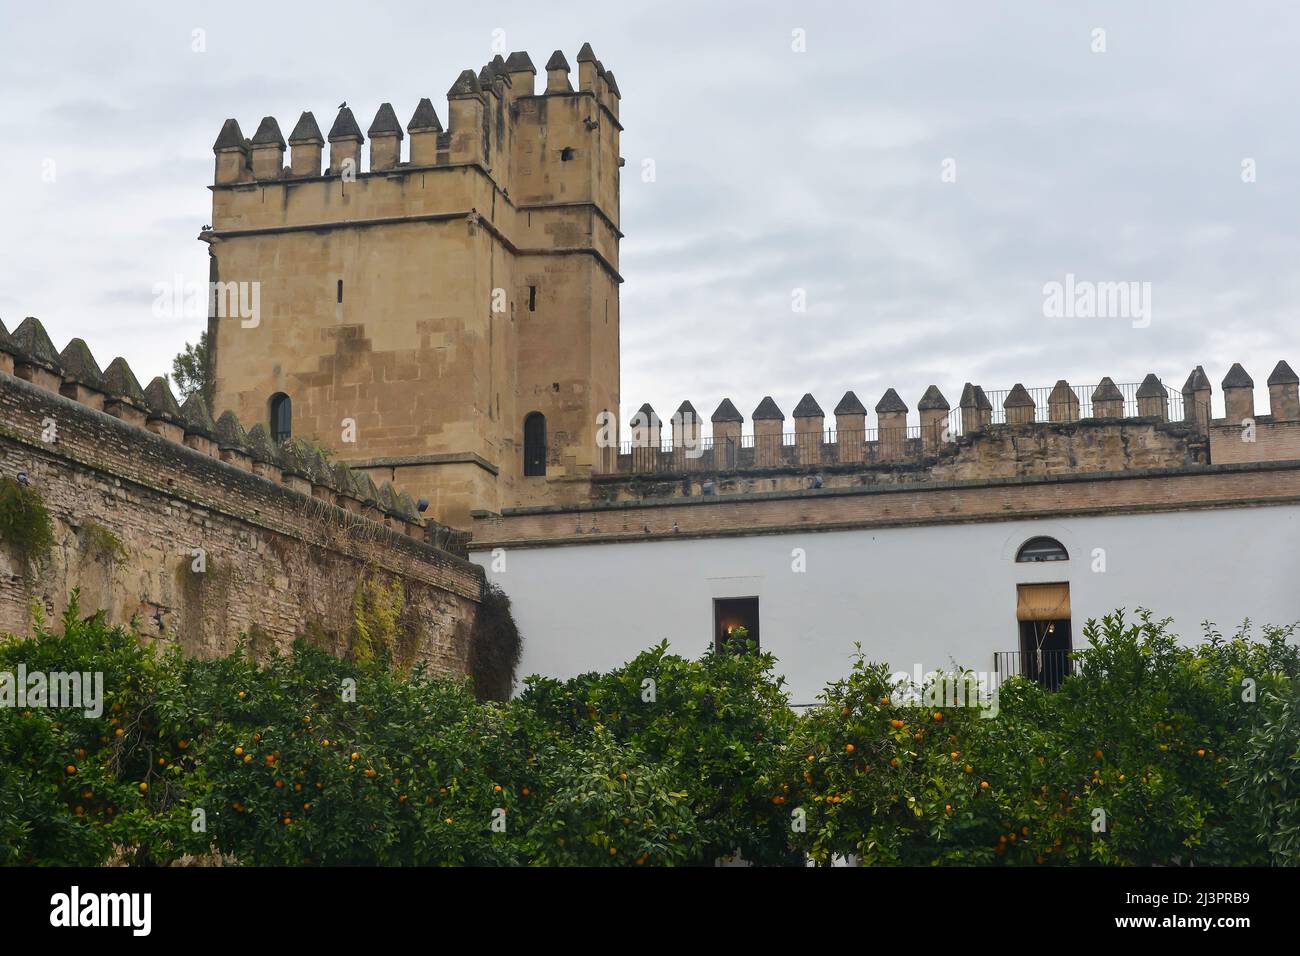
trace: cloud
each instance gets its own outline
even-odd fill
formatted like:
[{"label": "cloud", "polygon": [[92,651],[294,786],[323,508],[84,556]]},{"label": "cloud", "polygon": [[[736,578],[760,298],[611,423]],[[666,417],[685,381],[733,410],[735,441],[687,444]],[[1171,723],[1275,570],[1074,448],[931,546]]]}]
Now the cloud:
[{"label": "cloud", "polygon": [[[40,314],[58,343],[82,334],[99,354],[124,354],[143,378],[161,372],[202,323],[156,321],[148,314],[152,282],[207,274],[207,249],[194,236],[210,215],[211,143],[228,115],[250,135],[262,115],[276,115],[286,133],[303,108],[325,123],[340,99],[353,104],[364,127],[380,102],[391,101],[404,119],[427,94],[446,119],[444,93],[460,70],[488,59],[494,29],[540,64],[559,45],[571,58],[587,38],[620,80],[623,124],[622,404],[672,410],[686,397],[707,414],[726,395],[746,414],[769,392],[787,413],[807,390],[828,410],[851,387],[869,406],[890,386],[911,405],[933,383],[954,403],[967,379],[991,389],[1160,375],[1176,385],[1199,363],[1217,380],[1237,360],[1261,383],[1278,358],[1300,361],[1296,332],[1300,136],[1285,121],[1300,72],[1291,48],[1300,10],[1247,0],[1228,11],[1167,0],[1140,5],[1110,0],[1079,9],[1011,2],[708,4],[509,3],[439,10],[407,0],[360,12],[326,8],[311,19],[276,5],[131,2],[70,13],[48,4],[10,11],[0,46],[0,77],[13,95],[0,129],[7,148],[0,160],[0,305],[6,315]],[[1151,282],[1155,316],[1146,330],[1122,321],[1045,319],[1042,286],[1069,273],[1088,280]],[[1092,30],[1106,29],[1107,52],[1091,52]],[[793,29],[806,31],[807,52],[790,49]],[[639,179],[644,158],[655,160],[655,182]],[[205,30],[206,52],[192,51],[192,30]],[[41,179],[47,158],[57,161],[57,182]],[[807,312],[793,311],[794,289],[806,292]],[[1241,181],[1244,160],[1256,165],[1256,182]],[[956,182],[942,180],[945,160],[954,163]]]}]

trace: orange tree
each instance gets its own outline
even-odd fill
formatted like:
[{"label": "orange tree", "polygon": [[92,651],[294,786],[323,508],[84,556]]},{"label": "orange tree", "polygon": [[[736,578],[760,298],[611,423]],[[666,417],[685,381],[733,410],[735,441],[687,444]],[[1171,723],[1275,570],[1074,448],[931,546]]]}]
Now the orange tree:
[{"label": "orange tree", "polygon": [[[1275,691],[1299,673],[1290,629],[1269,629],[1264,643],[1251,641],[1245,631],[1229,643],[1214,637],[1196,648],[1181,646],[1163,623],[1143,610],[1132,623],[1120,612],[1084,628],[1091,647],[1079,654],[1077,671],[1055,694],[1017,678],[1000,687],[997,716],[982,717],[976,707],[921,706],[926,689],[894,684],[885,668],[859,659],[849,677],[828,687],[823,705],[801,721],[780,790],[804,824],[792,823],[801,846],[817,861],[852,855],[872,864],[1093,863],[1103,864],[1258,863],[1267,859],[1256,838],[1261,822],[1237,812],[1247,803],[1241,782],[1232,783],[1233,762],[1246,760],[1248,737],[1260,718],[1259,707],[1241,695],[1247,678]],[[1290,785],[1291,774],[1278,767],[1279,791]],[[1273,735],[1285,741],[1293,731],[1284,728]]]},{"label": "orange tree", "polygon": [[139,645],[133,634],[106,626],[99,614],[82,621],[75,591],[62,619],[62,635],[50,631],[39,616],[32,639],[0,641],[0,672],[16,676],[22,667],[29,674],[77,673],[102,676],[102,713],[87,715],[84,707],[0,707],[0,861],[10,863],[92,865],[107,861],[117,848],[132,848],[131,862],[147,863],[206,848],[206,840],[192,830],[188,793],[180,781],[193,763],[165,737],[155,705],[160,695],[175,694],[173,670]]},{"label": "orange tree", "polygon": [[1300,843],[1300,783],[1294,757],[1300,739],[1299,666],[1292,629],[1267,629],[1262,643],[1243,633],[1185,648],[1144,611],[1133,622],[1118,614],[1088,625],[1079,669],[1056,693],[1017,679],[1001,686],[997,716],[923,697],[864,659],[825,691],[825,705],[801,716],[791,713],[770,655],[709,653],[690,661],[656,646],[616,670],[562,681],[535,679],[509,704],[477,702],[467,681],[396,673],[381,660],[350,663],[299,641],[288,655],[257,664],[241,651],[206,662],[151,651],[129,630],[107,626],[100,614],[81,620],[75,594],[57,634],[39,621],[33,638],[0,641],[0,674],[73,671],[104,675],[103,711],[0,706],[0,864],[168,863],[186,854],[220,851],[245,864],[703,865],[737,851],[752,862],[778,864],[853,855],[870,864],[1188,864],[1295,863]]},{"label": "orange tree", "polygon": [[587,674],[564,682],[533,677],[512,707],[554,739],[574,741],[579,748],[603,748],[614,742],[652,767],[662,793],[679,794],[693,821],[688,842],[684,828],[679,828],[673,852],[651,853],[651,861],[707,863],[739,851],[745,859],[763,864],[789,861],[792,842],[781,811],[772,801],[773,780],[797,720],[774,672],[775,660],[770,654],[721,654],[711,650],[695,661],[667,653],[666,641],[606,674]]}]

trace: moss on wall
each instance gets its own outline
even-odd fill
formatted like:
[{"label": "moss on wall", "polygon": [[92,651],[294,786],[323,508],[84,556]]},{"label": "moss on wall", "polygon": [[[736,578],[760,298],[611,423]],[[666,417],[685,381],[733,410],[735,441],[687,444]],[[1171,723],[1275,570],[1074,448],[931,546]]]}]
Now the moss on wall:
[{"label": "moss on wall", "polygon": [[39,493],[35,489],[4,476],[0,481],[0,541],[12,554],[29,567],[42,564],[49,555],[53,544],[53,528],[50,516]]}]

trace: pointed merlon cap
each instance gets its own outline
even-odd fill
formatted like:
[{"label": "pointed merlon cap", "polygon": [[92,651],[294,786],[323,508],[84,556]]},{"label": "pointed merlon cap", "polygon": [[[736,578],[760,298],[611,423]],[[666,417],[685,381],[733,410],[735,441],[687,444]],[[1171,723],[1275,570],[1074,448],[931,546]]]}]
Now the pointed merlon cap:
[{"label": "pointed merlon cap", "polygon": [[147,409],[149,406],[138,380],[124,358],[116,357],[103,372],[108,394],[141,408]]},{"label": "pointed merlon cap", "polygon": [[654,423],[659,421],[657,414],[648,402],[642,405],[638,410],[637,415],[641,417],[644,422],[649,423]]},{"label": "pointed merlon cap", "polygon": [[251,142],[252,146],[276,146],[282,150],[287,148],[277,121],[272,115],[263,118]]},{"label": "pointed merlon cap", "polygon": [[1185,393],[1202,390],[1211,390],[1211,384],[1202,366],[1198,365],[1190,374],[1181,391]]},{"label": "pointed merlon cap", "polygon": [[236,119],[230,118],[225,120],[220,132],[213,146],[214,152],[237,150],[243,151],[247,149],[247,143]]},{"label": "pointed merlon cap", "polygon": [[304,460],[308,468],[310,480],[315,484],[334,488],[335,479],[331,469],[318,447],[308,444],[304,444]]},{"label": "pointed merlon cap", "polygon": [[435,109],[430,99],[426,97],[421,99],[418,104],[416,110],[407,126],[407,131],[412,133],[429,131],[438,132],[443,132],[443,128]]},{"label": "pointed merlon cap", "polygon": [[751,416],[752,421],[769,420],[777,420],[784,421],[786,418],[774,401],[770,396],[765,396],[755,409]]},{"label": "pointed merlon cap", "polygon": [[305,110],[301,115],[289,137],[289,145],[308,144],[323,145],[325,141],[313,113]]},{"label": "pointed merlon cap", "polygon": [[475,71],[468,69],[461,72],[458,78],[449,90],[447,94],[449,98],[461,97],[481,93],[482,89]]},{"label": "pointed merlon cap", "polygon": [[977,408],[992,411],[992,404],[981,386],[974,386]]},{"label": "pointed merlon cap", "polygon": [[597,59],[595,62],[596,67],[597,75],[603,78],[605,78],[607,75],[602,62]]},{"label": "pointed merlon cap", "polygon": [[311,472],[304,455],[302,446],[294,439],[290,438],[282,442],[278,450],[279,454],[280,467],[284,473],[310,480]]},{"label": "pointed merlon cap", "polygon": [[1049,404],[1066,404],[1076,402],[1077,398],[1068,381],[1062,379],[1057,381],[1049,395]]},{"label": "pointed merlon cap", "polygon": [[1110,377],[1108,376],[1103,378],[1093,393],[1091,397],[1092,402],[1113,401],[1123,401],[1123,394]]},{"label": "pointed merlon cap", "polygon": [[1136,393],[1136,398],[1166,398],[1167,394],[1163,385],[1157,376],[1153,373],[1149,373],[1143,380]]},{"label": "pointed merlon cap", "polygon": [[560,70],[567,72],[571,72],[570,66],[562,51],[557,49],[553,53],[547,62],[545,67],[547,71]]},{"label": "pointed merlon cap", "polygon": [[100,392],[106,392],[107,388],[102,372],[84,340],[80,338],[72,338],[59,356],[63,371],[64,380],[75,383]]},{"label": "pointed merlon cap", "polygon": [[505,59],[502,55],[498,53],[493,58],[487,65],[494,77],[500,77],[505,78],[508,82],[508,72]]},{"label": "pointed merlon cap", "polygon": [[612,71],[610,71],[605,74],[606,81],[610,91],[614,96],[621,100],[621,93],[616,82],[615,77]]},{"label": "pointed merlon cap", "polygon": [[377,136],[396,136],[399,140],[404,138],[404,133],[391,103],[384,102],[380,107],[368,131],[368,135],[373,138]]},{"label": "pointed merlon cap", "polygon": [[479,86],[482,91],[490,91],[494,90],[494,76],[490,64],[486,64],[480,71],[477,78]]},{"label": "pointed merlon cap", "polygon": [[1272,386],[1279,385],[1300,384],[1300,379],[1285,360],[1278,362],[1267,381],[1267,385]]},{"label": "pointed merlon cap", "polygon": [[328,138],[330,142],[353,140],[357,142],[363,142],[364,138],[360,129],[350,108],[346,107],[341,108],[329,133]]},{"label": "pointed merlon cap", "polygon": [[900,412],[907,413],[908,407],[893,388],[889,387],[875,407],[876,413],[895,413]]},{"label": "pointed merlon cap", "polygon": [[1234,363],[1223,380],[1222,385],[1223,388],[1254,388],[1254,381],[1239,363]]},{"label": "pointed merlon cap", "polygon": [[805,393],[791,414],[793,418],[805,418],[824,417],[823,411],[811,393]]},{"label": "pointed merlon cap", "polygon": [[[684,400],[678,408],[676,414],[680,416],[683,421],[690,420],[699,421],[699,416],[693,405],[689,400]],[[687,416],[690,416],[689,420]]]},{"label": "pointed merlon cap", "polygon": [[1018,407],[1031,407],[1035,404],[1032,398],[1022,384],[1016,383],[1010,391],[1003,403],[1003,408]]},{"label": "pointed merlon cap", "polygon": [[4,352],[12,355],[19,351],[18,347],[2,321],[0,321],[0,352]]},{"label": "pointed merlon cap", "polygon": [[149,418],[161,419],[170,423],[183,426],[185,422],[182,412],[174,396],[166,378],[162,376],[156,376],[144,390],[144,396],[150,413]]},{"label": "pointed merlon cap", "polygon": [[743,417],[729,398],[724,398],[710,418],[713,423],[743,423]]},{"label": "pointed merlon cap", "polygon": [[413,499],[407,491],[403,490],[397,496],[397,502],[399,510],[402,516],[407,522],[415,524],[423,524],[423,519],[420,515]]},{"label": "pointed merlon cap", "polygon": [[251,457],[258,462],[279,466],[280,457],[274,443],[271,439],[265,426],[259,422],[248,431],[247,435]]},{"label": "pointed merlon cap", "polygon": [[206,403],[197,391],[188,397],[181,407],[182,414],[184,418],[186,434],[195,434],[210,438],[215,437],[216,426]]},{"label": "pointed merlon cap", "polygon": [[511,52],[509,57],[505,60],[505,68],[508,73],[528,72],[535,75],[537,71],[528,54],[526,51]]},{"label": "pointed merlon cap", "polygon": [[848,390],[844,395],[834,410],[834,415],[855,415],[859,414],[864,415],[868,412],[853,390]]},{"label": "pointed merlon cap", "polygon": [[368,505],[378,505],[380,498],[380,494],[379,489],[368,472],[363,472],[359,477],[360,488],[363,502]]},{"label": "pointed merlon cap", "polygon": [[926,391],[918,402],[917,407],[919,411],[938,410],[950,410],[950,405],[946,399],[935,385],[931,385]]},{"label": "pointed merlon cap", "polygon": [[347,496],[359,499],[361,498],[361,492],[354,474],[348,466],[341,462],[336,462],[330,467],[334,477],[335,484],[339,491]]},{"label": "pointed merlon cap", "polygon": [[577,55],[577,62],[598,62],[590,43],[584,42]]},{"label": "pointed merlon cap", "polygon": [[977,408],[977,387],[971,383],[967,382],[964,386],[959,402],[959,407],[966,408]]},{"label": "pointed merlon cap", "polygon": [[62,368],[57,351],[40,321],[34,317],[25,318],[12,334],[12,340],[26,360],[57,374],[61,374]]},{"label": "pointed merlon cap", "polygon": [[247,434],[235,413],[228,410],[219,417],[216,423],[215,435],[220,449],[229,449],[249,453],[249,443]]},{"label": "pointed merlon cap", "polygon": [[397,496],[390,482],[385,480],[379,490],[379,502],[382,508],[386,513],[400,516],[400,510],[397,501]]}]

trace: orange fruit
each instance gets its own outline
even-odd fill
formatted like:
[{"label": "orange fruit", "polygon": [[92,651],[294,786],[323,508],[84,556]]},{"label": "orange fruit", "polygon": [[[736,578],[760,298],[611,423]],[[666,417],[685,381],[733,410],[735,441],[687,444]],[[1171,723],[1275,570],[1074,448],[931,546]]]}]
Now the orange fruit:
[{"label": "orange fruit", "polygon": [[853,753],[856,747],[851,743],[847,743],[844,750],[848,753]]},{"label": "orange fruit", "polygon": [[139,791],[142,793],[146,793],[149,788],[147,782],[141,782],[138,786]]},{"label": "orange fruit", "polygon": [[989,783],[986,781],[981,781],[980,786],[980,790],[987,790],[989,787]]},{"label": "orange fruit", "polygon": [[935,712],[933,715],[933,720],[937,722],[942,721],[944,715],[940,712]]}]

